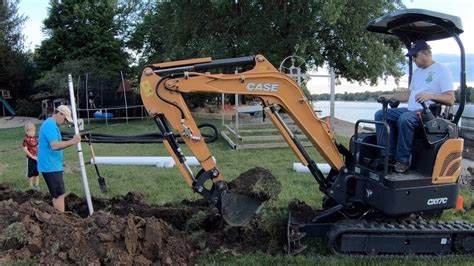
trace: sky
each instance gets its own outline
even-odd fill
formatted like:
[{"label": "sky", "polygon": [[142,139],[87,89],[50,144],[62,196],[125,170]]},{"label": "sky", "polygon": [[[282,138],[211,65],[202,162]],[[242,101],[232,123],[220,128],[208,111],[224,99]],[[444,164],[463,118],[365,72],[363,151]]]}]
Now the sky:
[{"label": "sky", "polygon": [[[460,35],[463,42],[466,54],[474,54],[474,0],[402,0],[407,8],[415,8],[426,9],[458,16],[462,19],[464,33]],[[47,17],[48,13],[47,9],[49,4],[49,0],[20,0],[19,7],[19,13],[28,17],[23,29],[26,48],[32,50],[39,45],[44,37],[42,31],[42,22]],[[370,91],[381,90],[391,90],[396,86],[393,80],[389,78],[387,82],[379,81],[379,87],[374,88],[367,85],[360,86],[358,83],[352,84],[341,78],[342,84],[336,87],[336,92],[342,92],[347,91],[352,92],[370,90]],[[455,41],[451,39],[429,42],[433,49],[434,57],[438,54],[459,54],[459,49]],[[315,78],[309,82],[308,86],[312,93],[329,93],[329,83],[327,78]],[[400,87],[406,86],[407,82],[407,77],[401,79]],[[317,74],[327,73],[326,69],[320,69]]]}]

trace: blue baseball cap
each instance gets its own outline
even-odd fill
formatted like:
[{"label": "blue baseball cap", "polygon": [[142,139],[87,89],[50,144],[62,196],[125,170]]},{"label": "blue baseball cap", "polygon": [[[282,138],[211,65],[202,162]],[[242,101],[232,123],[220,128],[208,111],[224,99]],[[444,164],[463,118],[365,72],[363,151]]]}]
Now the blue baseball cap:
[{"label": "blue baseball cap", "polygon": [[430,47],[425,40],[417,40],[411,44],[410,48],[407,53],[406,56],[413,56],[418,52],[422,50],[429,50],[430,48]]}]

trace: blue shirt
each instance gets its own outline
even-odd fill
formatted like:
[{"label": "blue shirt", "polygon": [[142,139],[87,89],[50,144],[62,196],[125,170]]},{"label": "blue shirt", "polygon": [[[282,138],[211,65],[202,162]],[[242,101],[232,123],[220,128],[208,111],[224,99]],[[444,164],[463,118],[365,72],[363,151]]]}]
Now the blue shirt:
[{"label": "blue shirt", "polygon": [[53,150],[50,143],[54,141],[62,141],[61,134],[59,128],[54,119],[50,116],[41,126],[39,132],[38,155],[38,172],[52,172],[63,171],[63,150]]}]

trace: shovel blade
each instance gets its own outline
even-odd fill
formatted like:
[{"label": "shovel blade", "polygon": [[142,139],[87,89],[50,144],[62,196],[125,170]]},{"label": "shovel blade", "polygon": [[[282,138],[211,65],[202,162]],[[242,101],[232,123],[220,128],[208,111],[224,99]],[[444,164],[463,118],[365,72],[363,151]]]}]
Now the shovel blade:
[{"label": "shovel blade", "polygon": [[258,214],[262,207],[263,203],[257,200],[243,195],[226,192],[221,199],[221,214],[226,223],[232,226],[243,226],[247,224]]},{"label": "shovel blade", "polygon": [[105,181],[105,179],[101,177],[101,178],[98,179],[98,183],[99,183],[100,190],[102,193],[106,193],[107,191],[107,187]]}]

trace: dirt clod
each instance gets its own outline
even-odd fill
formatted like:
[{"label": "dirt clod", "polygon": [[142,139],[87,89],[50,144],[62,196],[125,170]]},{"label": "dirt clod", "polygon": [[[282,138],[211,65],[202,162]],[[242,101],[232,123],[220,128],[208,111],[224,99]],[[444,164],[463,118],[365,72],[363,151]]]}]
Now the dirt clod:
[{"label": "dirt clod", "polygon": [[240,175],[235,179],[229,183],[229,190],[234,192],[238,194],[244,195],[262,201],[267,201],[271,199],[276,199],[278,195],[281,191],[281,183],[277,179],[269,170],[259,167],[255,167],[245,172]]},{"label": "dirt clod", "polygon": [[294,201],[290,202],[288,207],[290,212],[291,212],[292,217],[293,217],[301,221],[308,221],[313,217],[315,213],[313,209],[303,201],[293,200]]}]

